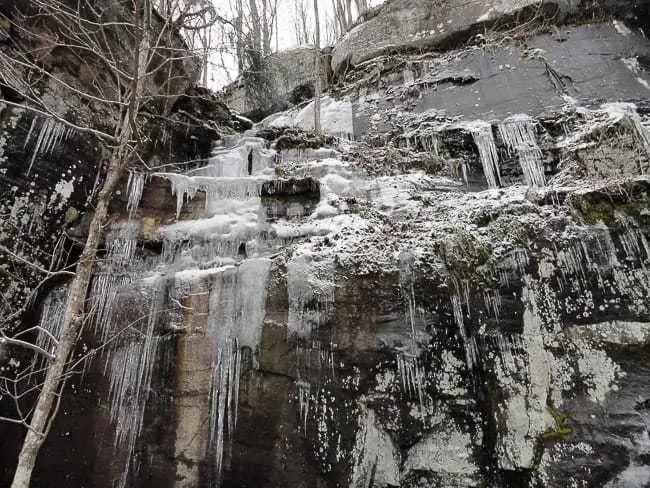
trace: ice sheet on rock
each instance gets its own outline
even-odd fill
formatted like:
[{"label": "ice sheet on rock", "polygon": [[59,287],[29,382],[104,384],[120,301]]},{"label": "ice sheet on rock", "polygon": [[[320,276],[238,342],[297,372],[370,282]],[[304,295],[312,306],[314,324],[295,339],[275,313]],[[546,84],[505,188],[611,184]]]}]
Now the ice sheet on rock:
[{"label": "ice sheet on rock", "polygon": [[535,120],[525,114],[520,114],[508,118],[498,124],[500,135],[509,151],[517,156],[523,172],[526,183],[530,186],[545,186],[545,181],[543,161],[543,155],[536,141],[536,124]]},{"label": "ice sheet on rock", "polygon": [[192,176],[225,177],[231,177],[235,178],[249,176],[249,154],[251,159],[251,174],[256,175],[268,168],[274,166],[276,152],[265,148],[266,141],[264,139],[251,137],[243,139],[237,142],[237,146],[229,148],[215,148],[206,165],[190,172]]},{"label": "ice sheet on rock", "polygon": [[312,330],[317,328],[328,320],[333,310],[335,286],[328,274],[332,265],[320,266],[318,262],[314,262],[312,254],[294,255],[287,265],[287,287],[289,303],[288,325],[288,333],[304,339],[310,338]]},{"label": "ice sheet on rock", "polygon": [[378,424],[374,411],[363,406],[360,413],[358,428],[354,447],[351,454],[353,464],[349,488],[366,488],[370,486],[400,486],[400,455],[393,443],[388,433],[383,430]]},{"label": "ice sheet on rock", "polygon": [[181,221],[176,223],[160,227],[157,232],[158,236],[162,239],[173,242],[194,239],[206,241],[214,238],[247,240],[260,231],[262,227],[260,223],[260,207],[259,200],[248,203],[241,201],[238,209],[231,211],[227,208],[222,208],[222,212],[207,218]]},{"label": "ice sheet on rock", "polygon": [[436,472],[439,476],[450,475],[455,476],[455,482],[444,486],[475,486],[475,481],[472,477],[479,471],[474,459],[474,447],[470,434],[462,431],[452,420],[448,420],[451,414],[447,414],[444,418],[446,419],[444,425],[439,425],[434,433],[425,436],[409,449],[403,465],[404,474],[423,472]]},{"label": "ice sheet on rock", "polygon": [[358,193],[364,194],[380,212],[396,217],[403,216],[407,217],[416,216],[420,211],[422,204],[420,200],[423,195],[438,189],[448,190],[462,185],[458,182],[447,178],[430,176],[421,171],[416,171],[411,173],[387,177],[378,177],[367,183]]},{"label": "ice sheet on rock", "polygon": [[279,151],[278,155],[280,163],[299,162],[308,162],[336,158],[341,156],[338,150],[322,147],[320,148],[290,149],[286,149]]},{"label": "ice sheet on rock", "polygon": [[[348,97],[341,100],[335,100],[328,96],[321,97],[321,129],[324,133],[339,137],[350,139],[354,138],[353,113],[352,103]],[[274,127],[298,127],[304,130],[314,130],[314,100],[301,109],[294,109],[278,114],[271,115],[262,121],[262,125]]]}]

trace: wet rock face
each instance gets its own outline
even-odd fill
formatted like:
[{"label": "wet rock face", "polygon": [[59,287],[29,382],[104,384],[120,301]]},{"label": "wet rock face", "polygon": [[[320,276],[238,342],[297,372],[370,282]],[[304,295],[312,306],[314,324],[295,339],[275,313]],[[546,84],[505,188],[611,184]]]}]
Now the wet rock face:
[{"label": "wet rock face", "polygon": [[[227,136],[213,147],[210,159],[192,165],[175,158],[168,172],[131,173],[113,207],[102,259],[98,261],[89,296],[91,315],[80,352],[97,349],[86,364],[86,379],[72,382],[47,452],[36,483],[39,487],[67,477],[66,486],[377,487],[632,487],[648,485],[648,358],[650,338],[649,214],[650,128],[648,105],[647,41],[622,19],[529,32],[513,39],[476,37],[466,46],[445,51],[375,58],[348,71],[337,97],[324,97],[322,119],[327,136],[318,139],[309,132],[310,106],[276,115],[246,134]],[[179,121],[198,111],[219,116],[221,105],[191,100],[178,101]],[[480,12],[509,26],[513,5]],[[385,13],[422,7],[421,1],[387,3]],[[43,312],[43,324],[56,322],[55,295]],[[79,415],[95,437],[69,425]],[[454,31],[467,42],[464,23]],[[182,148],[206,152],[207,144]],[[359,140],[333,138],[354,133]]]},{"label": "wet rock face", "polygon": [[[534,116],[559,109],[569,97],[586,106],[613,100],[638,101],[642,109],[647,103],[648,75],[638,62],[650,53],[650,45],[638,30],[632,30],[620,21],[576,27],[564,26],[555,31],[516,41],[497,37],[482,47],[448,52],[442,55],[418,58],[403,57],[397,64],[388,58],[381,58],[347,75],[359,89],[351,92],[355,116],[355,134],[360,137],[382,124],[388,126],[403,123],[399,111],[408,118],[417,113],[435,112],[442,116],[456,114],[471,118],[504,119],[514,114],[525,113]],[[373,113],[394,108],[394,112],[380,120],[373,120]],[[391,93],[391,97],[371,95],[375,92]]]},{"label": "wet rock face", "polygon": [[41,268],[58,270],[74,262],[76,250],[73,243],[61,230],[70,231],[81,222],[81,216],[87,209],[97,189],[97,176],[102,155],[100,146],[93,140],[71,131],[63,125],[15,108],[6,108],[1,114],[3,135],[0,141],[2,152],[0,159],[0,183],[4,189],[0,202],[0,206],[5,217],[0,225],[0,242],[7,249],[2,251],[3,270],[0,274],[4,298],[2,307],[3,315],[7,316],[26,306],[34,287],[44,276],[32,266],[11,256],[10,252]]},{"label": "wet rock face", "polygon": [[456,46],[478,34],[482,35],[486,32],[504,30],[528,23],[536,29],[543,25],[569,23],[577,19],[615,14],[636,25],[645,26],[648,2],[605,2],[597,4],[558,1],[538,2],[486,2],[482,1],[434,3],[420,0],[389,0],[374,12],[370,19],[351,29],[334,47],[332,55],[332,66],[334,73],[340,75],[350,68],[375,57],[385,54],[426,50],[447,49],[452,46]]}]

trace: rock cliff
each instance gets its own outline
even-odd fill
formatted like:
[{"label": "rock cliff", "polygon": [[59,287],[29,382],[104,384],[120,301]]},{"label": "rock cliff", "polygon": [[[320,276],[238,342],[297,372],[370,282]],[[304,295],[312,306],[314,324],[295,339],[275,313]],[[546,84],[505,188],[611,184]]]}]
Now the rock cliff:
[{"label": "rock cliff", "polygon": [[[322,101],[325,136],[310,134],[312,104],[272,115],[250,130],[216,139],[201,163],[152,173],[132,172],[115,206],[89,297],[89,321],[79,354],[85,357],[84,375],[70,381],[34,486],[286,487],[640,487],[650,484],[649,452],[650,257],[648,195],[650,191],[650,46],[647,21],[648,4],[459,4],[393,0],[351,31],[334,49],[333,62],[340,81]],[[41,301],[40,323],[55,330],[65,289],[63,284]],[[412,38],[397,35],[405,21]]]}]

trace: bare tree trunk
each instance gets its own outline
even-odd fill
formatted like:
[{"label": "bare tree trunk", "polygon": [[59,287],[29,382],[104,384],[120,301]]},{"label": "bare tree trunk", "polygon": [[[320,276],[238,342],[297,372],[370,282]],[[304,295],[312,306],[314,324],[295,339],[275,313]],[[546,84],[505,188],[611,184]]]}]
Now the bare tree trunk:
[{"label": "bare tree trunk", "polygon": [[352,24],[353,20],[352,11],[352,0],[332,0],[332,4],[334,13],[336,32],[336,37],[343,35],[349,28]]},{"label": "bare tree trunk", "polygon": [[112,194],[120,175],[123,164],[121,151],[116,151],[110,162],[105,182],[100,193],[95,213],[91,223],[88,237],[76,269],[76,273],[70,288],[59,341],[54,358],[47,367],[47,372],[19,457],[11,488],[28,488],[38,453],[56,413],[55,403],[60,397],[63,385],[67,361],[77,341],[83,322],[83,316],[86,294],[91,278],[93,265],[103,232],[103,225],[106,219]]},{"label": "bare tree trunk", "polygon": [[251,32],[252,48],[257,56],[261,57],[263,53],[262,48],[262,34],[261,29],[262,29],[260,17],[259,12],[257,5],[257,0],[249,0],[249,5],[251,17],[251,26],[250,24]]},{"label": "bare tree trunk", "polygon": [[240,74],[244,72],[245,58],[245,51],[246,49],[244,35],[244,10],[242,0],[236,0],[234,7],[235,13],[235,20],[234,24],[235,32],[236,54],[238,66],[238,73]]},{"label": "bare tree trunk", "polygon": [[275,15],[274,19],[275,37],[275,51],[279,53],[279,38],[278,19],[277,4],[277,0],[276,0],[275,5]]},{"label": "bare tree trunk", "polygon": [[368,10],[368,4],[367,0],[355,0],[355,2],[357,9],[357,16],[360,16]]},{"label": "bare tree trunk", "polygon": [[320,26],[319,15],[318,0],[314,0],[315,28],[315,92],[314,115],[314,129],[317,134],[320,134],[321,130],[320,111],[321,113],[321,93],[322,89],[321,84],[321,64],[320,41]]}]

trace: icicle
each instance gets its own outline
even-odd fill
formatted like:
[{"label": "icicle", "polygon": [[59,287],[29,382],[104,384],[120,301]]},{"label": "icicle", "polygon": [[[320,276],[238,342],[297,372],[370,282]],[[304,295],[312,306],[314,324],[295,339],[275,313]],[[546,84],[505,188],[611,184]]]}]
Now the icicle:
[{"label": "icicle", "polygon": [[145,173],[140,173],[130,172],[127,184],[127,193],[128,197],[127,208],[130,220],[134,218],[140,203],[146,178]]},{"label": "icicle", "polygon": [[500,134],[506,146],[511,153],[517,154],[524,176],[526,182],[529,186],[538,187],[545,185],[545,180],[543,163],[542,159],[543,155],[536,142],[535,120],[526,115],[515,115],[505,120],[498,125]]},{"label": "icicle", "polygon": [[23,146],[27,147],[35,130],[35,126],[42,120],[39,131],[32,149],[32,157],[26,174],[29,175],[34,162],[39,155],[46,155],[56,148],[61,142],[66,140],[70,136],[71,130],[66,125],[54,119],[50,118],[34,117]]},{"label": "icicle", "polygon": [[[116,345],[106,359],[106,367],[109,378],[109,410],[112,420],[115,424],[115,444],[125,455],[126,463],[118,484],[119,488],[126,488],[129,472],[134,470],[136,443],[141,430],[157,352],[161,337],[155,333],[155,328],[164,298],[164,280],[157,280],[153,288],[152,295],[149,299],[150,306],[146,319],[146,329],[123,345]],[[150,293],[148,286],[141,293]]]},{"label": "icicle", "polygon": [[307,433],[307,422],[309,414],[310,402],[310,392],[311,384],[305,381],[299,380],[295,382],[298,390],[299,410],[300,417],[303,428],[303,433]]},{"label": "icicle", "polygon": [[488,122],[477,121],[467,126],[478,149],[485,176],[490,188],[496,188],[500,185],[501,181],[499,164],[497,151],[493,136],[492,127]]},{"label": "icicle", "polygon": [[[63,321],[67,300],[68,287],[64,285],[53,289],[44,299],[42,311],[40,316],[38,332],[35,343],[41,349],[49,352],[53,352],[56,344],[55,342],[60,335],[60,329]],[[45,358],[37,354],[34,359],[34,366],[39,369],[45,366]]]},{"label": "icicle", "polygon": [[138,240],[141,230],[141,221],[127,220],[113,223],[106,237],[106,244],[108,251],[108,260],[111,265],[118,266],[128,265],[132,262],[137,246]]}]

